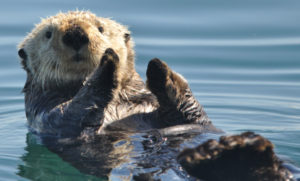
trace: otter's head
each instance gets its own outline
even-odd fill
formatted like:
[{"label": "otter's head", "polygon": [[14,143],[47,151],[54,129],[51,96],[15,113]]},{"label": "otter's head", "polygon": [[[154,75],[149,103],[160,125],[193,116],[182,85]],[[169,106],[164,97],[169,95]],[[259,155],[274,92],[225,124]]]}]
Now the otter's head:
[{"label": "otter's head", "polygon": [[23,66],[31,80],[44,86],[51,83],[62,84],[71,81],[84,80],[100,63],[101,57],[107,48],[113,48],[118,55],[120,60],[120,69],[122,70],[125,79],[131,77],[130,73],[134,72],[134,56],[133,43],[130,37],[130,33],[127,28],[109,19],[98,17],[89,12],[75,11],[74,12],[60,13],[55,16],[45,19],[32,30],[19,46],[19,54]]}]

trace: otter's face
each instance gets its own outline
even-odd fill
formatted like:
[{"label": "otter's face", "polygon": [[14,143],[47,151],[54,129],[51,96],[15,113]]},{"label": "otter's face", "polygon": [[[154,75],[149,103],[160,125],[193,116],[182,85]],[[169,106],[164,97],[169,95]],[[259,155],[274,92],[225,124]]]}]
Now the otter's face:
[{"label": "otter's face", "polygon": [[97,17],[93,14],[89,12],[85,12],[75,11],[76,12],[60,13],[55,16],[42,20],[25,39],[19,46],[19,56],[21,57],[24,68],[30,73],[34,80],[43,84],[47,84],[48,81],[54,81],[58,83],[68,81],[83,79],[91,73],[100,63],[101,57],[107,48],[113,48],[120,58],[121,67],[125,70],[132,68],[134,63],[133,56],[134,53],[132,48],[133,44],[130,38],[130,33],[127,28],[109,19]]}]

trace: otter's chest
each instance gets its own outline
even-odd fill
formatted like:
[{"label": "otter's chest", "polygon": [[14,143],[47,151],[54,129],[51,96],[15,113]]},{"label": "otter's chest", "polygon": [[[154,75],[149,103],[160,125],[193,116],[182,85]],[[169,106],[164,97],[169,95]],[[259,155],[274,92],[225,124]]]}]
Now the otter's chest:
[{"label": "otter's chest", "polygon": [[144,130],[149,129],[153,126],[151,121],[154,117],[153,115],[158,106],[156,102],[151,95],[145,95],[141,94],[141,95],[134,97],[139,100],[138,102],[133,99],[122,99],[114,100],[104,109],[103,118],[103,123],[102,127],[117,130],[127,130],[125,131]]}]

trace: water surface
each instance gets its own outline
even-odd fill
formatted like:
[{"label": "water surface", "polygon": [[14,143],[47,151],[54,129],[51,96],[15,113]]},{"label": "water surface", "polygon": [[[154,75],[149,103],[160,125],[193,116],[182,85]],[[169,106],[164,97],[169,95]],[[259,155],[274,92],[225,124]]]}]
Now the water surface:
[{"label": "water surface", "polygon": [[[41,18],[53,15],[60,11],[78,10],[90,10],[99,16],[110,17],[128,26],[136,43],[136,69],[145,80],[145,72],[148,61],[154,57],[158,57],[166,61],[172,69],[182,74],[189,82],[193,92],[217,127],[229,134],[239,133],[243,131],[254,131],[268,138],[274,143],[276,152],[287,164],[293,171],[296,177],[300,179],[300,130],[300,10],[300,1],[292,0],[257,0],[247,1],[229,0],[225,1],[219,0],[208,1],[204,0],[178,1],[169,0],[165,1],[146,1],[130,0],[125,2],[119,1],[53,1],[39,1],[35,0],[23,1],[12,0],[1,4],[0,10],[0,146],[0,180],[97,180],[98,178],[82,173],[40,144],[37,139],[29,133],[26,124],[23,95],[21,92],[26,76],[19,63],[16,46]],[[111,178],[118,179],[127,174],[129,166],[123,165],[120,169],[112,171]],[[175,178],[176,174],[171,171],[163,179]],[[202,141],[196,141],[182,146],[193,146]]]}]

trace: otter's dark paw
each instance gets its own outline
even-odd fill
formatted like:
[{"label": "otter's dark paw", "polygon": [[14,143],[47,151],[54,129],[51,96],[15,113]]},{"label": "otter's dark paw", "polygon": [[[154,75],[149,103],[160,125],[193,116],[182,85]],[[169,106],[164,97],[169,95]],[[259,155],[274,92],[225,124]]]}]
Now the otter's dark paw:
[{"label": "otter's dark paw", "polygon": [[205,124],[210,122],[201,106],[192,94],[187,82],[181,75],[173,71],[168,67],[166,63],[156,58],[150,61],[148,65],[147,72],[147,86],[152,93],[156,96],[158,101],[160,105],[159,112],[161,119],[170,126],[181,124],[192,123],[198,123]]},{"label": "otter's dark paw", "polygon": [[119,63],[119,58],[117,54],[116,54],[112,48],[108,48],[104,53],[101,59],[100,67],[104,66],[108,61],[109,63],[109,61],[114,63],[117,64]]},{"label": "otter's dark paw", "polygon": [[[147,85],[150,90],[156,95],[159,101],[162,100],[166,100],[168,105],[169,104],[171,100],[174,104],[177,104],[179,100],[180,95],[183,95],[186,90],[188,89],[188,85],[185,79],[180,75],[174,72],[168,67],[166,63],[156,58],[150,61],[148,65],[147,72]],[[159,102],[162,103],[164,102]]]},{"label": "otter's dark paw", "polygon": [[167,64],[157,58],[156,58],[154,59],[153,59],[149,62],[146,74],[147,74],[147,85],[148,87],[155,95],[162,94],[166,93],[166,85],[168,74],[168,68]]},{"label": "otter's dark paw", "polygon": [[109,48],[105,50],[105,52],[101,59],[101,60],[100,64],[93,77],[93,78],[95,81],[94,85],[95,84],[96,84],[102,89],[114,89],[118,86],[119,82],[118,80],[119,58],[117,54],[115,53],[113,49]]},{"label": "otter's dark paw", "polygon": [[272,143],[268,140],[259,135],[250,132],[246,132],[240,135],[230,136],[225,136],[221,137],[219,142],[212,139],[193,149],[187,149],[180,153],[177,159],[179,162],[188,173],[198,178],[206,180],[222,181],[241,180],[250,181],[259,180],[271,180],[278,181],[289,180],[293,177],[288,170],[282,166],[282,162],[278,159],[274,153]]}]

